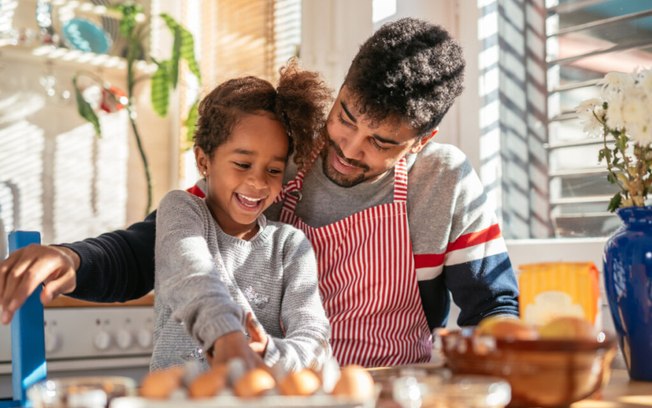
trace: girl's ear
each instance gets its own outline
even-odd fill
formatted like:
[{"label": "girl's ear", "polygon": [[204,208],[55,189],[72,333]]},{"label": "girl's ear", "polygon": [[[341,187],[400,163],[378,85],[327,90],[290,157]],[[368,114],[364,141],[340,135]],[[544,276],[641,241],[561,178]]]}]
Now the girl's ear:
[{"label": "girl's ear", "polygon": [[194,147],[194,152],[196,160],[197,167],[199,172],[203,177],[207,176],[209,158],[201,148],[197,146]]},{"label": "girl's ear", "polygon": [[421,151],[429,141],[433,139],[438,132],[438,128],[434,130],[429,134],[430,135],[425,136],[420,139],[411,147],[410,152],[411,153],[417,153]]}]

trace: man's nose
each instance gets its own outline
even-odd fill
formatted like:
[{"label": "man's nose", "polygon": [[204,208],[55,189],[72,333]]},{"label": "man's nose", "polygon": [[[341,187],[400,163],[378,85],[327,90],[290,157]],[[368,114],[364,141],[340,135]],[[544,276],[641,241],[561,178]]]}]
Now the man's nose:
[{"label": "man's nose", "polygon": [[345,158],[360,160],[364,154],[363,149],[363,145],[364,137],[357,133],[349,137],[343,138],[340,140],[339,147],[343,154]]}]

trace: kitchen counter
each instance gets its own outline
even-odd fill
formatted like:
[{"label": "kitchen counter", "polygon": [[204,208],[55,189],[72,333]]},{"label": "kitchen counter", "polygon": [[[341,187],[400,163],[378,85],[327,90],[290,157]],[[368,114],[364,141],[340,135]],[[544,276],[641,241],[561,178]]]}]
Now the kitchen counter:
[{"label": "kitchen counter", "polygon": [[587,399],[572,404],[570,408],[631,408],[652,407],[652,382],[630,381],[626,369],[613,369],[609,383],[599,393]]}]

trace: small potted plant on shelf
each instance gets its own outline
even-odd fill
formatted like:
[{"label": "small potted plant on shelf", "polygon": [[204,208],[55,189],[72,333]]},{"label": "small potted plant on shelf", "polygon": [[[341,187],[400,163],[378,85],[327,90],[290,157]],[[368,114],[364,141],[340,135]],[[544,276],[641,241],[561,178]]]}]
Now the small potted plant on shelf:
[{"label": "small potted plant on shelf", "polygon": [[[136,63],[142,60],[155,64],[157,68],[151,78],[151,102],[154,111],[161,116],[167,116],[170,92],[177,87],[179,80],[179,69],[181,61],[185,61],[190,72],[201,82],[201,76],[194,52],[194,39],[192,34],[169,15],[164,13],[159,16],[173,34],[174,39],[170,59],[159,60],[149,55],[145,46],[147,40],[149,21],[144,17],[142,5],[131,2],[126,2],[108,7],[118,12],[120,17],[119,32],[125,42],[124,57],[126,61],[126,93],[88,72],[79,72],[73,79],[78,111],[81,116],[93,125],[95,132],[101,137],[100,123],[96,110],[111,112],[123,108],[127,109],[129,120],[143,165],[147,184],[147,201],[145,215],[152,210],[152,180],[146,153],[143,146],[141,134],[138,127],[134,101],[134,91],[137,84],[148,76],[137,76]],[[78,81],[83,77],[101,86],[102,91],[97,103],[91,104],[85,96],[84,90]],[[192,138],[197,117],[198,99],[196,99],[189,109],[184,122],[188,139]]]}]

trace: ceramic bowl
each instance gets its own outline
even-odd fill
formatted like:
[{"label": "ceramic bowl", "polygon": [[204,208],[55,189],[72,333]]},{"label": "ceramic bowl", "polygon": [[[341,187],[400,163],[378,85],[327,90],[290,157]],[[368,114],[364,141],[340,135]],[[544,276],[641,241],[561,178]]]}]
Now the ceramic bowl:
[{"label": "ceramic bowl", "polygon": [[599,390],[608,381],[611,363],[616,353],[616,341],[614,336],[601,333],[594,339],[586,340],[534,340],[498,339],[488,336],[478,336],[467,330],[456,331],[440,330],[436,333],[448,367],[456,374],[472,374],[499,377],[507,380],[512,389],[512,399],[509,407],[521,407],[530,406],[551,407],[564,406],[587,397]]}]

